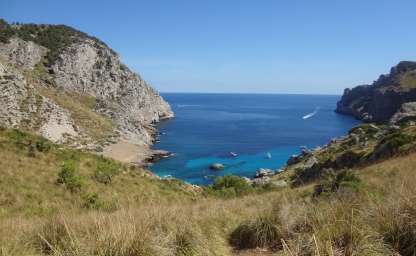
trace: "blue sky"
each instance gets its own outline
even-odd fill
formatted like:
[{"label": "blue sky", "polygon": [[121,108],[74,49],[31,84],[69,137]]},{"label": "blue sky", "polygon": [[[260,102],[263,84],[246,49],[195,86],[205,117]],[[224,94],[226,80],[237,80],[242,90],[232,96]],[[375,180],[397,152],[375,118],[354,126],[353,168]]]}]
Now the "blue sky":
[{"label": "blue sky", "polygon": [[119,53],[126,64],[139,73],[153,86],[162,92],[232,92],[255,93],[301,93],[342,94],[343,88],[371,82],[401,60],[416,60],[416,44],[415,21],[416,0],[394,0],[257,0],[204,0],[93,1],[83,0],[60,1],[52,0],[0,0],[0,16],[9,21],[67,24],[100,38]]}]

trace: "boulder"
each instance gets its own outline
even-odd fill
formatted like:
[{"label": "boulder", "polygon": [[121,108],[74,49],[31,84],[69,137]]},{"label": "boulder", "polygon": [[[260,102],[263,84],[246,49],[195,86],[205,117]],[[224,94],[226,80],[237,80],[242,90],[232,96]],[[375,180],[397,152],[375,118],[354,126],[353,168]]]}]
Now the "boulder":
[{"label": "boulder", "polygon": [[252,179],[252,184],[255,185],[264,185],[268,183],[270,183],[271,180],[270,177],[266,176],[262,177]]},{"label": "boulder", "polygon": [[163,158],[166,158],[172,155],[173,153],[170,152],[165,150],[154,150],[151,152],[151,156],[148,161],[151,162],[156,162]]},{"label": "boulder", "polygon": [[392,124],[396,124],[403,123],[409,121],[415,120],[416,118],[416,102],[410,102],[402,104],[401,108],[396,112],[390,120],[391,125]]},{"label": "boulder", "polygon": [[270,169],[261,168],[257,170],[255,176],[257,178],[268,176],[270,176],[274,174],[274,171]]},{"label": "boulder", "polygon": [[209,165],[209,168],[212,170],[220,170],[224,169],[225,165],[224,167],[224,164],[220,163],[213,163]]},{"label": "boulder", "polygon": [[286,187],[288,185],[286,181],[282,180],[278,180],[270,182],[275,186],[280,188],[281,187]]}]

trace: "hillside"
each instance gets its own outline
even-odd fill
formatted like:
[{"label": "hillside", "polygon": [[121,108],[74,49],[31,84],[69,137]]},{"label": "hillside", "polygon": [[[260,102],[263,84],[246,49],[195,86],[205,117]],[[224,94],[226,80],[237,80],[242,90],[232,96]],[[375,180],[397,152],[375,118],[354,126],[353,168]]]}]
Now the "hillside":
[{"label": "hillside", "polygon": [[[127,162],[139,162],[151,154],[149,147],[152,142],[155,131],[153,124],[161,119],[170,118],[173,114],[169,106],[154,89],[153,89],[139,76],[122,63],[118,55],[101,41],[84,33],[64,25],[8,24],[0,19],[0,99],[0,122],[2,126],[35,132],[55,142],[66,144],[76,148],[85,148]],[[123,147],[128,147],[129,151],[117,152]]]},{"label": "hillside", "polygon": [[[146,255],[402,255],[413,255],[416,250],[416,204],[415,177],[412,173],[416,167],[416,155],[413,153],[348,171],[326,172],[307,184],[291,187],[262,189],[261,193],[246,186],[243,179],[220,187],[221,182],[217,182],[212,188],[200,188],[172,179],[160,179],[146,171],[89,153],[60,146],[37,136],[14,130],[0,129],[0,188],[0,255],[117,255],[121,256]],[[229,194],[230,190],[247,192]],[[221,193],[213,193],[212,189],[220,189]]]},{"label": "hillside", "polygon": [[338,102],[336,112],[344,114],[351,115],[361,120],[369,122],[387,122],[401,107],[403,103],[412,102],[416,101],[416,62],[408,61],[403,61],[391,69],[390,73],[386,75],[381,75],[372,85],[363,85],[350,89],[345,89],[344,93],[340,101]]}]

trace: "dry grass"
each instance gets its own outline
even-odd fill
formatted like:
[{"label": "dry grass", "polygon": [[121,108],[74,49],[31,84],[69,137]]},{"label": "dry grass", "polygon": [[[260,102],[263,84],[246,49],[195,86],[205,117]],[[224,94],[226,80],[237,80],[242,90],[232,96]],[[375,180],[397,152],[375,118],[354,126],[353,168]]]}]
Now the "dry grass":
[{"label": "dry grass", "polygon": [[102,115],[92,110],[95,105],[96,98],[86,95],[79,95],[79,94],[53,88],[39,87],[39,91],[41,95],[46,97],[54,101],[58,105],[67,110],[71,113],[71,117],[75,122],[78,125],[92,138],[98,140],[103,139],[113,134],[115,128],[113,122],[109,118]]},{"label": "dry grass", "polygon": [[399,82],[401,87],[408,90],[416,88],[416,72],[414,71],[409,71],[407,72],[406,72],[399,77]]},{"label": "dry grass", "polygon": [[[59,106],[69,111],[72,118],[77,126],[79,126],[87,135],[96,140],[104,139],[112,135],[114,132],[115,127],[111,119],[101,114],[94,111],[94,108],[96,104],[96,98],[89,95],[67,91],[61,88],[57,88],[52,77],[48,72],[43,64],[38,63],[33,70],[25,71],[24,73],[25,77],[29,84],[35,85],[35,90],[31,93],[49,98]],[[46,61],[44,58],[42,62]]]},{"label": "dry grass", "polygon": [[[1,213],[0,220],[0,255],[89,255],[108,256],[165,255],[302,255],[330,256],[339,255],[393,255],[414,256],[416,251],[416,193],[414,172],[416,165],[415,154],[392,159],[354,172],[360,177],[362,183],[358,189],[332,191],[324,196],[313,196],[313,185],[259,194],[251,194],[231,199],[208,197],[192,192],[188,186],[176,181],[163,181],[147,176],[144,171],[126,169],[114,176],[108,184],[98,182],[93,178],[94,170],[101,158],[90,154],[53,147],[47,152],[35,152],[34,156],[28,151],[30,144],[36,137],[3,130],[0,134],[1,187],[0,194]],[[74,193],[56,183],[60,162],[67,158],[78,159],[79,167],[76,172],[83,177],[82,191]],[[101,203],[113,202],[116,207],[84,207],[86,195],[96,192]]]}]

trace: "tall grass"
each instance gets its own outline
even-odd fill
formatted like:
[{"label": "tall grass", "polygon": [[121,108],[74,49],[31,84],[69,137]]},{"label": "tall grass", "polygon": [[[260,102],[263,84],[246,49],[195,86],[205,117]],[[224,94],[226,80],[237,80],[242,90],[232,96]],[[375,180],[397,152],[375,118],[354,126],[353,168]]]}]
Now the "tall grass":
[{"label": "tall grass", "polygon": [[[113,163],[91,154],[50,146],[46,151],[37,149],[34,157],[28,155],[29,146],[36,144],[37,136],[4,129],[0,131],[0,174],[0,255],[90,255],[105,256],[168,255],[232,255],[243,252],[247,255],[315,255],[322,256],[347,255],[391,255],[414,256],[416,252],[416,197],[415,154],[393,159],[362,169],[330,176],[316,184],[261,193],[247,193],[243,196],[223,198],[193,191],[191,187],[177,180],[160,180],[146,174],[146,172]],[[56,183],[63,163],[76,161],[75,173],[83,178],[81,189],[75,193]],[[96,179],[97,170],[110,176],[109,182],[101,182]],[[319,185],[326,194],[317,196],[315,185]]]}]

